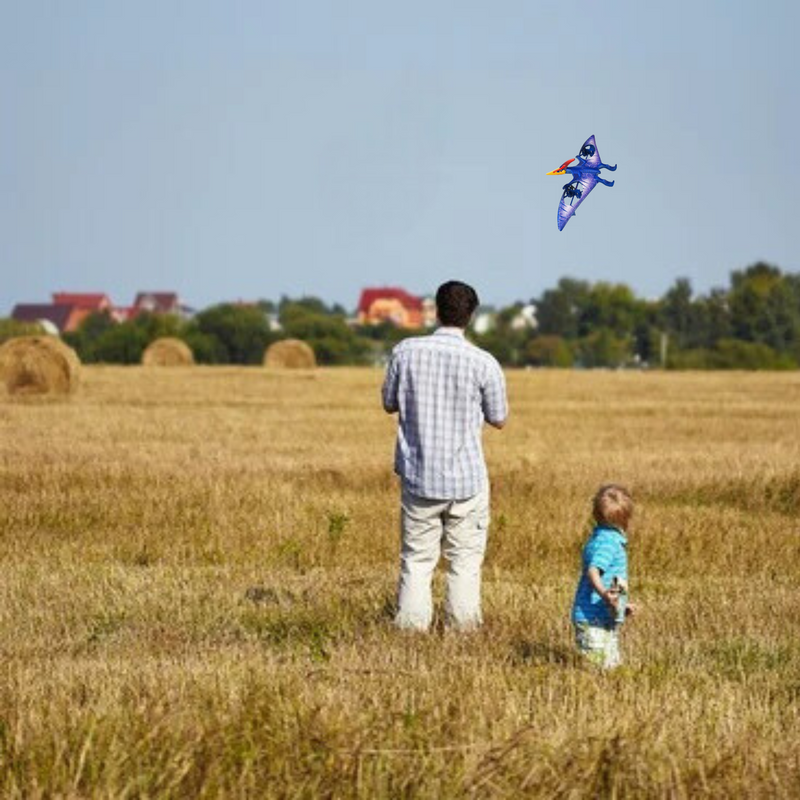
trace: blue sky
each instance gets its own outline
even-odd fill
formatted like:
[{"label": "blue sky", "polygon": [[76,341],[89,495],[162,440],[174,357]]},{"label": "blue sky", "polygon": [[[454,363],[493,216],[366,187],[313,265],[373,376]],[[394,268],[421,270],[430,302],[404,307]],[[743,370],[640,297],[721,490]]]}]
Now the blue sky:
[{"label": "blue sky", "polygon": [[[795,147],[800,119],[797,2],[683,2],[402,2],[149,2],[0,0],[0,315],[18,301],[46,301],[53,290],[105,291],[123,305],[139,290],[176,290],[196,308],[222,300],[314,294],[352,308],[365,285],[397,284],[424,293],[452,276],[472,282],[486,302],[504,303],[536,296],[564,276],[629,283],[641,296],[660,296],[678,276],[688,276],[698,292],[727,283],[729,272],[760,259],[800,272],[800,239],[794,231],[800,170]],[[605,162],[619,165],[614,188],[598,186],[563,232],[556,230],[556,210],[563,179],[544,175],[572,156],[591,133]]]}]

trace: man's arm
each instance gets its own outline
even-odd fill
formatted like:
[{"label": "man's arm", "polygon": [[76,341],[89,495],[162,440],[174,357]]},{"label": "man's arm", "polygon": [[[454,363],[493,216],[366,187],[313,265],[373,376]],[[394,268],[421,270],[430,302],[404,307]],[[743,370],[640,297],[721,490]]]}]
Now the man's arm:
[{"label": "man's arm", "polygon": [[384,410],[390,414],[395,413],[399,411],[398,395],[399,371],[397,361],[393,354],[387,369],[382,389],[382,402]]},{"label": "man's arm", "polygon": [[501,429],[505,426],[508,415],[508,404],[506,392],[505,377],[498,363],[494,361],[481,388],[482,400],[482,408],[485,421],[496,429]]}]

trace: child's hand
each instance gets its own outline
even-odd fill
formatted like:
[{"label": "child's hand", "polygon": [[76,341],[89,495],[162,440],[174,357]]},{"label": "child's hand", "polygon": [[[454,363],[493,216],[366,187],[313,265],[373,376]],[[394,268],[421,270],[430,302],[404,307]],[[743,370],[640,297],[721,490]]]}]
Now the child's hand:
[{"label": "child's hand", "polygon": [[632,617],[636,615],[638,611],[638,607],[636,604],[628,603],[625,610],[626,616],[627,618],[628,616]]},{"label": "child's hand", "polygon": [[612,587],[606,590],[602,595],[603,600],[615,614],[618,608],[619,600],[619,592],[617,588],[612,586]]}]

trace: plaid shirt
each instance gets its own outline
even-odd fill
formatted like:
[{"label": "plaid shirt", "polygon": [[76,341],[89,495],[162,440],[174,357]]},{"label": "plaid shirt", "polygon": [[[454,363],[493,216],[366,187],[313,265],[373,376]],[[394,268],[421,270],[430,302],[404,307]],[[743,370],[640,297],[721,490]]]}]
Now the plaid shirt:
[{"label": "plaid shirt", "polygon": [[418,496],[436,499],[465,499],[478,493],[486,486],[487,476],[481,440],[483,420],[494,423],[503,422],[508,414],[504,375],[495,358],[467,341],[459,328],[440,328],[432,335],[405,339],[393,349],[382,390],[383,406],[388,413],[399,411],[399,423],[395,457],[395,472],[401,476],[405,489]]}]

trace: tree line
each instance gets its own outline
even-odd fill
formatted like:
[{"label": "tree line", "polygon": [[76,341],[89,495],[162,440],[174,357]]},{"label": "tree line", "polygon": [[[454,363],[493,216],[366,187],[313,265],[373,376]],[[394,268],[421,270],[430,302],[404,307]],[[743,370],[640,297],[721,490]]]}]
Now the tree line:
[{"label": "tree line", "polygon": [[[689,279],[679,278],[660,299],[638,298],[627,285],[565,278],[529,302],[536,306],[536,327],[519,324],[523,301],[495,311],[492,326],[480,334],[470,330],[470,339],[496,356],[504,366],[607,367],[657,367],[677,369],[795,369],[800,363],[800,276],[761,262],[730,274],[730,286],[695,295]],[[182,339],[191,347],[197,362],[212,364],[261,364],[266,347],[282,338],[299,338],[311,344],[319,363],[329,365],[382,363],[399,339],[422,332],[399,329],[390,324],[354,325],[344,308],[313,297],[283,298],[277,303],[267,300],[250,305],[221,303],[202,310],[189,320],[167,315],[144,314],[119,324],[105,314],[91,314],[76,331],[63,336],[85,363],[139,363],[145,347],[156,338],[171,335]],[[0,340],[31,331],[9,320],[0,320]]]},{"label": "tree line", "polygon": [[[504,354],[506,363],[541,365],[604,367],[646,365],[680,369],[796,369],[800,361],[800,275],[784,273],[777,267],[760,262],[731,274],[729,288],[715,288],[706,294],[694,295],[689,279],[679,278],[659,300],[638,299],[625,284],[593,283],[563,278],[554,289],[547,290],[536,300],[538,329],[522,341],[507,340],[505,346],[516,348]],[[503,338],[500,327],[491,336]]]}]

